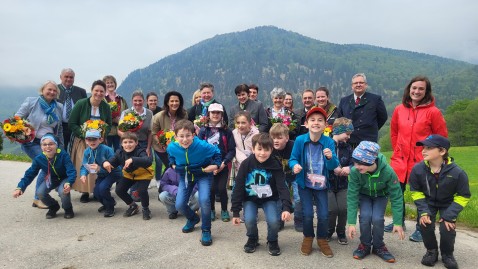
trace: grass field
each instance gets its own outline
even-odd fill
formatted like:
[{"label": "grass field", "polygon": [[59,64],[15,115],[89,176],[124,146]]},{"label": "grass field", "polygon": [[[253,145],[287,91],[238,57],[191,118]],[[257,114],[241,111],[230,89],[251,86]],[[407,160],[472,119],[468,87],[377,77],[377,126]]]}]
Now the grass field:
[{"label": "grass field", "polygon": [[[478,163],[476,163],[478,154],[478,146],[471,147],[455,147],[450,149],[450,156],[452,156],[457,164],[468,174],[470,189],[472,196],[466,208],[459,214],[458,222],[463,224],[470,228],[478,228],[478,171],[477,167]],[[407,190],[405,193],[406,210],[407,218],[412,219],[416,219],[416,210],[407,186]],[[392,152],[384,152],[384,154],[389,160]],[[391,215],[390,207],[389,205],[386,212]]]}]

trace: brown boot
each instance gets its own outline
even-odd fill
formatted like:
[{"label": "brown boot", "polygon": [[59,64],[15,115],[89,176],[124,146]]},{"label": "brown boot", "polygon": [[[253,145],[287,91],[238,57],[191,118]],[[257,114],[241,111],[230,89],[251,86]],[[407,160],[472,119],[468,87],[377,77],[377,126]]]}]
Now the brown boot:
[{"label": "brown boot", "polygon": [[304,237],[301,248],[301,254],[306,256],[310,255],[312,251],[313,237]]},{"label": "brown boot", "polygon": [[320,248],[320,252],[325,256],[329,258],[333,257],[334,256],[332,251],[326,239],[317,239],[317,243],[319,248]]},{"label": "brown boot", "polygon": [[48,209],[48,205],[47,207],[41,200],[33,200],[32,207],[36,207],[40,209]]}]

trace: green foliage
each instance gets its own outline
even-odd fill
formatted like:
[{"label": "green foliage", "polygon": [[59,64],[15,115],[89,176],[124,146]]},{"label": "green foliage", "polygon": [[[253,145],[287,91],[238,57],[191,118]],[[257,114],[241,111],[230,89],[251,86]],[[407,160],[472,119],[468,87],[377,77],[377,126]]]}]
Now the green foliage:
[{"label": "green foliage", "polygon": [[381,131],[384,130],[381,135],[381,137],[379,140],[379,144],[381,148],[381,151],[385,152],[392,151],[391,140],[390,134],[390,130],[389,126],[384,126],[381,130]]},{"label": "green foliage", "polygon": [[478,98],[474,100],[467,100],[459,101],[448,107],[445,116],[446,120],[451,144],[455,146],[467,146],[478,145],[478,117],[475,116],[478,115]]},{"label": "green foliage", "polygon": [[27,155],[23,154],[18,155],[14,154],[1,154],[0,152],[0,160],[16,161],[25,162],[31,162],[31,160]]}]

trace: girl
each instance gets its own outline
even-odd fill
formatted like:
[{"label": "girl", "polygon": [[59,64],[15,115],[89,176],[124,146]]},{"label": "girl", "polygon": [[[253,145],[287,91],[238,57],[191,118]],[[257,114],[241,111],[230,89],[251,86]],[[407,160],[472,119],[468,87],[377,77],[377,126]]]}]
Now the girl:
[{"label": "girl", "polygon": [[237,128],[232,131],[236,147],[236,151],[234,164],[235,168],[235,172],[236,176],[238,171],[241,164],[246,158],[252,154],[252,137],[260,132],[257,127],[251,124],[251,116],[249,112],[245,111],[239,111],[235,116],[235,127]]},{"label": "girl", "polygon": [[222,105],[214,103],[209,106],[208,111],[209,122],[207,126],[201,127],[198,136],[201,139],[205,140],[210,144],[217,145],[221,153],[222,161],[220,167],[213,172],[214,176],[213,184],[211,190],[210,196],[211,206],[211,219],[213,222],[216,218],[215,209],[215,194],[218,193],[220,198],[221,206],[221,218],[223,222],[228,222],[230,219],[229,213],[227,209],[228,200],[227,191],[227,182],[229,173],[229,169],[228,165],[231,164],[236,152],[235,146],[236,147],[231,130],[227,128],[227,124],[223,120],[223,113],[224,113]]}]

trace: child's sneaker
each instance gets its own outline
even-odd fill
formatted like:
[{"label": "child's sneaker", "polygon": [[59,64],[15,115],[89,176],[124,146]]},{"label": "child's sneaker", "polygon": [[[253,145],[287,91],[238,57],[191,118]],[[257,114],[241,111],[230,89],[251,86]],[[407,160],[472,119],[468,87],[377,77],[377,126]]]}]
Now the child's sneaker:
[{"label": "child's sneaker", "polygon": [[358,247],[353,253],[353,258],[360,260],[364,258],[371,253],[371,249],[369,246],[365,246],[365,245],[361,243]]},{"label": "child's sneaker", "polygon": [[348,241],[345,235],[338,235],[338,243],[341,245],[348,245]]},{"label": "child's sneaker", "polygon": [[138,213],[139,211],[138,205],[136,203],[132,203],[134,204],[130,205],[128,209],[124,212],[123,216],[126,217],[130,217]]},{"label": "child's sneaker", "polygon": [[426,254],[423,257],[421,261],[422,264],[426,266],[434,266],[435,264],[438,260],[438,251],[437,249],[433,249],[431,250],[427,250]]},{"label": "child's sneaker", "polygon": [[74,213],[72,207],[71,208],[65,209],[65,211],[64,218],[66,219],[70,219],[74,218]]},{"label": "child's sneaker", "polygon": [[259,246],[258,240],[257,238],[253,238],[249,237],[248,240],[244,246],[244,251],[247,253],[251,253],[255,252],[257,246]]},{"label": "child's sneaker", "polygon": [[100,213],[103,213],[105,210],[105,206],[103,205],[99,207],[97,211]]},{"label": "child's sneaker", "polygon": [[193,231],[195,227],[195,225],[199,223],[200,222],[200,218],[195,213],[194,216],[193,220],[190,220],[188,219],[186,224],[185,225],[182,229],[182,232],[185,233],[189,233]]},{"label": "child's sneaker", "polygon": [[223,222],[229,222],[230,220],[230,216],[228,211],[227,210],[225,211],[221,211],[221,218]]},{"label": "child's sneaker", "polygon": [[104,213],[104,217],[108,218],[109,217],[113,217],[115,214],[115,209],[113,208],[111,209],[105,209]]},{"label": "child's sneaker", "polygon": [[380,248],[373,248],[372,253],[373,253],[381,258],[385,261],[390,263],[394,263],[395,262],[395,258],[388,250],[385,245]]},{"label": "child's sneaker", "polygon": [[280,246],[279,248],[278,241],[269,241],[268,243],[267,241],[268,247],[268,251],[271,256],[279,256],[281,253]]},{"label": "child's sneaker", "polygon": [[211,221],[215,221],[216,219],[216,214],[215,210],[211,210]]},{"label": "child's sneaker", "polygon": [[168,217],[170,219],[176,219],[178,215],[178,212],[172,212],[174,213],[170,213]]},{"label": "child's sneaker", "polygon": [[56,217],[57,212],[60,208],[59,204],[57,203],[53,205],[48,207],[49,210],[48,211],[46,214],[46,219],[51,219]]},{"label": "child's sneaker", "polygon": [[209,231],[202,231],[202,236],[200,240],[201,244],[204,246],[210,246],[212,243],[212,239],[211,232]]},{"label": "child's sneaker", "polygon": [[384,232],[391,233],[393,230],[393,222],[390,223],[384,227]]},{"label": "child's sneaker", "polygon": [[458,265],[453,255],[454,254],[446,254],[442,253],[442,262],[443,262],[445,267],[449,269],[458,269]]},{"label": "child's sneaker", "polygon": [[419,230],[415,230],[415,231],[411,236],[410,234],[409,240],[415,242],[421,242],[423,241],[421,233]]},{"label": "child's sneaker", "polygon": [[151,210],[150,212],[149,208],[143,208],[142,210],[143,216],[143,220],[150,220],[151,218]]}]

